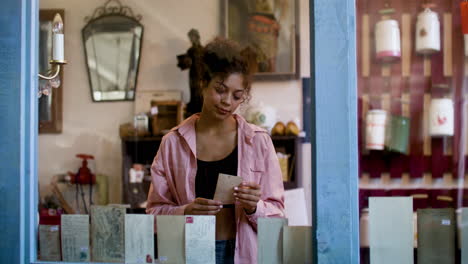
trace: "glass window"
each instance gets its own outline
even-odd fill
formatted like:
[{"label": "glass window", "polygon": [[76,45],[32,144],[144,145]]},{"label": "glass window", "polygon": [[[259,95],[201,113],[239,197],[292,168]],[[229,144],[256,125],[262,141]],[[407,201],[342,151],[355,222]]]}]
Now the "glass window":
[{"label": "glass window", "polygon": [[[176,6],[163,1],[148,1],[64,2],[53,0],[42,0],[40,4],[40,12],[64,11],[64,46],[66,63],[61,77],[63,102],[62,129],[54,134],[39,134],[38,174],[39,182],[38,261],[89,261],[104,262],[173,263],[186,258],[207,262],[219,257],[232,260],[263,263],[276,262],[303,263],[312,259],[311,138],[311,104],[309,18],[309,0],[284,0],[251,1],[225,0],[182,1]],[[137,241],[145,246],[135,248],[127,241]],[[252,256],[246,260],[240,260],[241,256]],[[199,215],[215,215],[206,219]],[[48,95],[42,94],[41,100],[46,100]]]},{"label": "glass window", "polygon": [[401,1],[381,0],[375,1],[357,0],[356,16],[357,28],[359,150],[359,165],[360,185],[359,196],[361,263],[396,263],[465,263],[466,259],[465,224],[467,218],[465,209],[467,205],[465,197],[467,192],[465,165],[467,145],[466,95],[467,53],[462,21],[466,18],[466,3],[457,1]]}]

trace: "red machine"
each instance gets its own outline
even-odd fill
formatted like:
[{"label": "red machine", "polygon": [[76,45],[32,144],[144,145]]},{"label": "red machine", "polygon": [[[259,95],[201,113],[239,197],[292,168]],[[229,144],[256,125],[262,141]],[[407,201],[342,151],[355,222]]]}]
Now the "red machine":
[{"label": "red machine", "polygon": [[96,182],[96,176],[91,171],[88,167],[88,160],[94,159],[94,156],[86,154],[78,154],[75,156],[82,159],[82,166],[81,166],[76,174],[72,172],[69,171],[68,174],[70,177],[70,182],[74,184],[95,184]]}]

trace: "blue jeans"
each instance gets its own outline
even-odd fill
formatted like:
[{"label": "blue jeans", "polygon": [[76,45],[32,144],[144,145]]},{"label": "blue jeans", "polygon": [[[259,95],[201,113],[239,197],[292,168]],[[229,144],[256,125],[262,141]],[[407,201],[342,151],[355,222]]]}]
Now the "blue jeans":
[{"label": "blue jeans", "polygon": [[216,241],[216,264],[234,264],[235,242],[235,240],[218,240],[220,241]]}]

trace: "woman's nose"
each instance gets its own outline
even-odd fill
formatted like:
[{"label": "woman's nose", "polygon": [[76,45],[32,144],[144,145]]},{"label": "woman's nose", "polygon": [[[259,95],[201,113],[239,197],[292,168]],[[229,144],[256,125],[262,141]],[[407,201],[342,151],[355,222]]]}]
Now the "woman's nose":
[{"label": "woman's nose", "polygon": [[232,98],[230,97],[233,97],[229,94],[227,94],[223,96],[221,100],[221,104],[222,103],[226,105],[230,105],[231,103]]}]

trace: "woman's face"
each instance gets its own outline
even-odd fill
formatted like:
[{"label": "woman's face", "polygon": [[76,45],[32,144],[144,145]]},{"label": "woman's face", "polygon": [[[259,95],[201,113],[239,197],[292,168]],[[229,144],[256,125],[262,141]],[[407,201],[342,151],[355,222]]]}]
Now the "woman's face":
[{"label": "woman's face", "polygon": [[206,88],[203,91],[203,107],[202,112],[211,115],[216,118],[220,119],[224,119],[232,115],[245,98],[245,89],[243,85],[243,75],[236,73],[234,73],[229,75],[224,81],[219,77],[213,78]]}]

